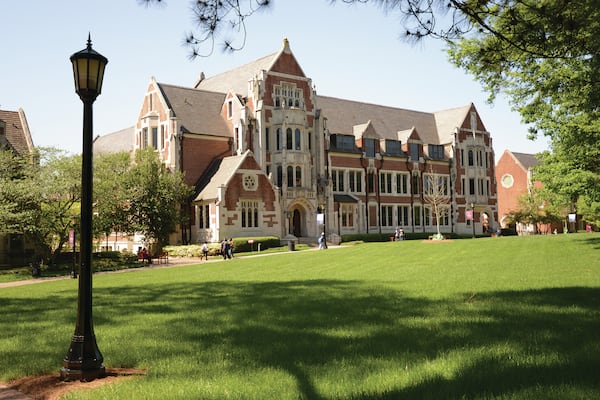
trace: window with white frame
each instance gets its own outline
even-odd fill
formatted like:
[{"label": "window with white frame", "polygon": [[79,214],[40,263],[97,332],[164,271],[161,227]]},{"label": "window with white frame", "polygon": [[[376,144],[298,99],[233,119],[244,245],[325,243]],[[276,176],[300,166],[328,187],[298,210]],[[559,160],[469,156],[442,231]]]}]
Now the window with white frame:
[{"label": "window with white frame", "polygon": [[258,228],[258,200],[240,200],[241,222],[241,228]]},{"label": "window with white frame", "polygon": [[403,205],[398,205],[397,208],[397,226],[406,226],[410,224],[409,217],[409,206]]},{"label": "window with white frame", "polygon": [[354,226],[354,208],[355,208],[353,204],[341,204],[340,206],[341,220],[341,226],[345,228],[350,228]]},{"label": "window with white frame", "polygon": [[413,208],[413,212],[412,219],[414,223],[415,226],[420,226],[421,224],[421,206],[414,206]]},{"label": "window with white frame", "polygon": [[331,174],[332,182],[332,187],[334,192],[343,192],[344,190],[344,171],[342,170],[333,170]]},{"label": "window with white frame", "polygon": [[380,193],[385,194],[391,194],[392,192],[392,173],[380,173]]},{"label": "window with white frame", "polygon": [[424,174],[424,188],[423,190],[426,195],[444,196],[448,196],[449,192],[449,177],[444,175],[440,175],[434,174],[435,175],[428,174]]},{"label": "window with white frame", "polygon": [[410,175],[401,173],[400,174],[396,174],[396,193],[401,194],[408,194],[408,176]]},{"label": "window with white frame", "polygon": [[201,205],[199,206],[198,207],[198,218],[199,228],[203,229],[207,229],[210,228],[210,216],[209,212],[210,210],[209,205]]},{"label": "window with white frame", "polygon": [[358,193],[362,192],[362,171],[349,171],[348,174],[349,179],[348,182],[348,187],[349,191],[354,193]]},{"label": "window with white frame", "polygon": [[427,226],[431,226],[433,222],[432,216],[432,212],[431,208],[426,206],[426,207],[423,208],[424,216],[424,225]]},{"label": "window with white frame", "polygon": [[382,205],[380,208],[380,218],[381,226],[384,227],[390,227],[394,226],[393,217],[393,212],[394,206],[390,205]]}]

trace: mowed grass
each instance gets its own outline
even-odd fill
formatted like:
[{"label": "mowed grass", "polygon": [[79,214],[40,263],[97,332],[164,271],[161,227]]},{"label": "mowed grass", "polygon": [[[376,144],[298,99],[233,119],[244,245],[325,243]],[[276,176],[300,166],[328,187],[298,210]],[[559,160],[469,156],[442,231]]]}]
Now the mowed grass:
[{"label": "mowed grass", "polygon": [[[327,250],[298,252],[181,267],[98,275],[94,276],[94,322],[98,345],[104,356],[104,366],[145,368],[148,375],[66,395],[66,399],[591,399],[600,398],[600,234],[565,235],[456,240],[445,242],[412,241],[364,244]],[[77,281],[63,280],[0,290],[0,381],[30,375],[59,372],[73,333],[76,309]]]}]

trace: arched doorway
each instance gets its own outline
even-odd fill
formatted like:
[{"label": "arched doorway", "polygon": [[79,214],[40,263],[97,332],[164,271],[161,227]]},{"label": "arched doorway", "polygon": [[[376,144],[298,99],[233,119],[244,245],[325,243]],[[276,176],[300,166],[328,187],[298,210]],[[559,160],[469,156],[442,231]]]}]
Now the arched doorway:
[{"label": "arched doorway", "polygon": [[292,232],[294,236],[298,237],[302,236],[301,223],[301,215],[299,210],[294,208],[293,212],[292,221]]}]

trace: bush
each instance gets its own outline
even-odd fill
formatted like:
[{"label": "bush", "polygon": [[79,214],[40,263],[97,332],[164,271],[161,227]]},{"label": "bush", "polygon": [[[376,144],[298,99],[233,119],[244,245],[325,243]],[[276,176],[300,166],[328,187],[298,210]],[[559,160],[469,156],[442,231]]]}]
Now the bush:
[{"label": "bush", "polygon": [[[268,237],[248,237],[234,238],[234,253],[239,253],[255,251],[258,249],[259,244],[262,251],[271,248],[281,246],[279,238],[270,236]],[[202,245],[200,244],[192,244],[190,245],[166,246],[163,250],[168,252],[170,256],[179,257],[200,257]],[[209,256],[213,256],[220,255],[220,242],[218,243],[208,243],[209,251]],[[248,243],[249,240],[253,240],[252,244]]]}]

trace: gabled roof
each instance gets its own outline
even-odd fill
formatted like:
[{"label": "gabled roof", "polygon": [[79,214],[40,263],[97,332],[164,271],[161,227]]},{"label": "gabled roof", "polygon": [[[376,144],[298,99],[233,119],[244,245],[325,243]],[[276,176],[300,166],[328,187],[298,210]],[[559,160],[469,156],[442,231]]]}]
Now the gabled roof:
[{"label": "gabled roof", "polygon": [[93,150],[94,154],[123,152],[122,151],[130,152],[133,151],[134,138],[135,134],[135,126],[127,128],[101,136],[97,136],[94,140],[93,145]]},{"label": "gabled roof", "polygon": [[248,149],[247,151],[240,155],[225,157],[222,159],[218,168],[214,174],[203,188],[198,188],[199,194],[196,196],[195,201],[210,201],[218,199],[219,187],[223,186],[227,186],[230,180],[235,174],[243,162],[250,152]]},{"label": "gabled roof", "polygon": [[197,134],[205,134],[214,136],[231,137],[231,132],[221,115],[221,111],[225,98],[225,94],[212,92],[166,84],[158,83],[159,88],[167,105],[173,113],[181,122],[182,129],[186,132]]},{"label": "gabled roof", "polygon": [[252,79],[261,71],[269,71],[275,67],[277,62],[284,53],[292,56],[301,75],[305,75],[292,53],[287,39],[283,39],[283,48],[277,52],[268,55],[246,64],[208,78],[204,78],[204,74],[201,72],[200,79],[196,84],[194,88],[214,92],[225,93],[232,91],[242,96],[246,97],[248,92],[248,81]]},{"label": "gabled roof", "polygon": [[523,168],[526,172],[527,171],[529,170],[540,163],[534,154],[518,153],[514,152],[510,152],[514,158]]},{"label": "gabled roof", "polygon": [[316,101],[317,107],[323,110],[323,115],[327,116],[327,127],[332,134],[354,134],[354,126],[361,125],[370,120],[373,127],[379,136],[385,139],[398,140],[399,132],[410,130],[414,128],[418,130],[420,138],[426,143],[435,144],[439,143],[434,114],[360,102],[324,96],[317,96]]},{"label": "gabled roof", "polygon": [[0,143],[4,142],[18,154],[22,156],[33,152],[34,148],[33,143],[24,111],[20,107],[18,111],[12,111],[0,110],[0,120],[3,124],[5,132],[5,137],[0,139]]},{"label": "gabled roof", "polygon": [[453,143],[453,135],[455,131],[455,128],[460,128],[465,120],[469,115],[470,109],[474,106],[472,102],[467,105],[455,108],[439,111],[434,113],[438,133],[440,137],[440,144]]}]

